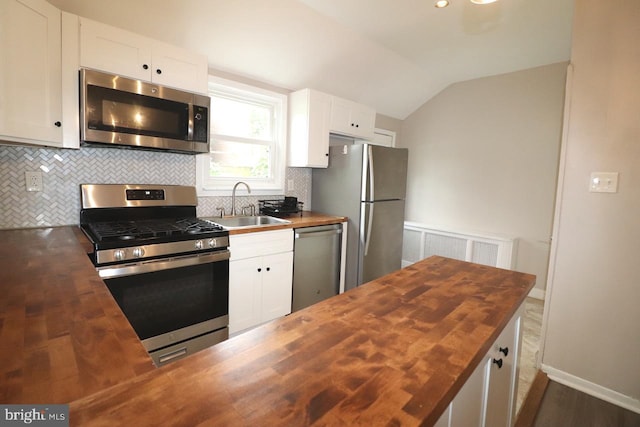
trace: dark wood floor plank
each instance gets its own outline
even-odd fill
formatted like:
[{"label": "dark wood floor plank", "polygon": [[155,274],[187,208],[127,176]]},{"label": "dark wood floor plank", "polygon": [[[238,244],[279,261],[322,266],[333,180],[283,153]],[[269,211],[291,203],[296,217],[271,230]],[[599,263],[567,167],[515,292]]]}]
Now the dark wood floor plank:
[{"label": "dark wood floor plank", "polygon": [[539,369],[529,390],[517,417],[514,427],[530,427],[534,425],[536,416],[539,410],[549,382],[548,376]]},{"label": "dark wood floor plank", "polygon": [[640,427],[640,415],[561,384],[551,381],[546,391],[534,425],[536,427],[572,426],[589,427]]}]

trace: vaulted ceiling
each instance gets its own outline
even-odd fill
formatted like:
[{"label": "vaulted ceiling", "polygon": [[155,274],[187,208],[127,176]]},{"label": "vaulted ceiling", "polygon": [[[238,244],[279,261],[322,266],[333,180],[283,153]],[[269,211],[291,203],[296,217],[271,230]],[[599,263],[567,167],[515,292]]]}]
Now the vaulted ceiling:
[{"label": "vaulted ceiling", "polygon": [[48,0],[60,9],[190,49],[208,56],[210,68],[234,74],[291,90],[309,87],[373,106],[380,113],[402,120],[451,83],[564,61],[570,59],[571,29],[574,0],[502,0],[486,5],[476,5],[467,0],[452,0],[449,7],[440,10],[434,7],[434,0],[71,0]]}]

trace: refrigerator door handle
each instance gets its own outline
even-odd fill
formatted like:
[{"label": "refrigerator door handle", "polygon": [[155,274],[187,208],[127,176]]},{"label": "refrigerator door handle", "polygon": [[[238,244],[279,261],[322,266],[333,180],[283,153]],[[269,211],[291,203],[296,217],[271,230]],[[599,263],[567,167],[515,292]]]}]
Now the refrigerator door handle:
[{"label": "refrigerator door handle", "polygon": [[367,199],[369,201],[373,201],[375,193],[374,188],[374,171],[373,152],[371,144],[367,144],[368,158],[368,175],[369,193]]},{"label": "refrigerator door handle", "polygon": [[368,256],[368,251],[371,238],[372,229],[373,225],[373,221],[374,207],[375,203],[368,203],[369,211],[369,215],[367,228],[365,238],[365,243],[364,256]]}]

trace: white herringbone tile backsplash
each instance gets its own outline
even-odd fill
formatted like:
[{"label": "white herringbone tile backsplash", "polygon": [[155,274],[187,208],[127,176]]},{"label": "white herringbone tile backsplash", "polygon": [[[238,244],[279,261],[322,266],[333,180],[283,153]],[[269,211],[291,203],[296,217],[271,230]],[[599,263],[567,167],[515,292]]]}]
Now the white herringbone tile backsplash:
[{"label": "white herringbone tile backsplash", "polygon": [[[195,185],[195,156],[162,152],[106,148],[96,148],[84,147],[79,150],[69,150],[27,147],[0,146],[0,229],[22,228],[78,224],[80,205],[79,185],[85,183],[122,183]],[[293,179],[296,190],[293,195],[310,207],[311,174],[310,169],[288,168],[287,179]],[[198,216],[212,216],[216,214],[216,207],[224,205],[229,213],[230,197],[199,198]],[[43,176],[43,192],[26,192],[25,171],[40,171]],[[257,204],[258,197],[248,198],[245,202]]]}]

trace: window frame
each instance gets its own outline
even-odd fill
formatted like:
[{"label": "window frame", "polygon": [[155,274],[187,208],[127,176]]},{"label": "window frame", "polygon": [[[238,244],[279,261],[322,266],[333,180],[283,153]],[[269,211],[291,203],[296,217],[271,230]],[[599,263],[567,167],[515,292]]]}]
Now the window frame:
[{"label": "window frame", "polygon": [[[208,82],[208,96],[213,97],[216,92],[236,98],[271,104],[274,109],[273,127],[274,143],[270,146],[274,152],[272,156],[272,177],[263,179],[238,177],[213,178],[209,176],[210,153],[204,153],[196,156],[196,183],[197,195],[201,197],[214,196],[229,196],[235,184],[239,181],[244,181],[250,186],[252,195],[277,195],[284,194],[285,190],[286,159],[287,147],[287,95],[270,90],[215,76],[209,75]],[[211,131],[209,139],[213,140]],[[240,138],[235,138],[240,142]]]}]

